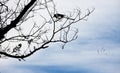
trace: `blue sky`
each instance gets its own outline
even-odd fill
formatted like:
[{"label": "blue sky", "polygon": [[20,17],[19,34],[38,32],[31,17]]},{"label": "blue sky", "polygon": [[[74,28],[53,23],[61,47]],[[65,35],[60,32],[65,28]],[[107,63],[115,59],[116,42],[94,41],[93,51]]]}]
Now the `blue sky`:
[{"label": "blue sky", "polygon": [[25,72],[34,73],[119,73],[120,71],[120,34],[120,18],[119,20],[120,14],[120,9],[119,11],[120,3],[119,5],[120,1],[118,0],[62,0],[55,0],[59,11],[64,12],[75,8],[76,7],[80,7],[83,11],[89,8],[95,7],[95,10],[93,14],[92,14],[88,17],[88,21],[82,21],[76,24],[77,27],[79,27],[79,31],[78,35],[79,35],[78,39],[66,45],[64,50],[60,49],[61,48],[59,44],[53,45],[47,49],[39,51],[32,56],[26,59],[28,60],[20,62],[18,60],[12,59],[0,59],[0,72],[3,73],[14,73],[12,72],[21,73],[27,73]]}]

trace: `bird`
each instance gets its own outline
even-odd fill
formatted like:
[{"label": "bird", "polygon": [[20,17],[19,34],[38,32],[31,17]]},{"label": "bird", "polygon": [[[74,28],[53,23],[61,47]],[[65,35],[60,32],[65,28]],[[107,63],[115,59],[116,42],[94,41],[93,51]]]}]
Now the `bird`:
[{"label": "bird", "polygon": [[13,54],[15,52],[19,52],[21,47],[22,47],[22,44],[21,43],[19,44],[14,48],[13,49]]},{"label": "bird", "polygon": [[56,13],[56,15],[55,13],[53,17],[57,19],[55,20],[58,21],[64,18],[70,19],[71,20],[75,20],[71,18],[70,18],[63,14]]},{"label": "bird", "polygon": [[55,18],[60,20],[61,19],[65,17],[65,15],[57,13],[56,14],[55,13],[53,17],[55,17]]}]

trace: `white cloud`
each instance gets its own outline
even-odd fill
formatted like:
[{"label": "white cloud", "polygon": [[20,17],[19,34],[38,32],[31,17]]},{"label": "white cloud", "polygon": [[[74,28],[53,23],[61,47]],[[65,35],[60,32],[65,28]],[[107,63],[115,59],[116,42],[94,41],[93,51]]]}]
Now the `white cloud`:
[{"label": "white cloud", "polygon": [[4,68],[5,69],[0,70],[1,73],[34,73],[32,70],[28,69],[19,68],[11,66],[8,66]]}]

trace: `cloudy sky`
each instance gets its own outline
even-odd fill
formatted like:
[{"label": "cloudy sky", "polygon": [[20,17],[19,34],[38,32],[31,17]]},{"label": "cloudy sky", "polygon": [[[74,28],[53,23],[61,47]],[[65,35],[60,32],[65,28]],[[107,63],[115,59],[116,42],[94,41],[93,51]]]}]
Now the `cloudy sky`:
[{"label": "cloudy sky", "polygon": [[14,73],[12,72],[21,73],[27,73],[25,72],[32,73],[119,73],[120,71],[120,39],[119,35],[120,31],[120,19],[119,21],[120,13],[120,9],[119,11],[120,3],[119,5],[120,1],[118,0],[55,0],[57,6],[59,11],[64,12],[78,7],[82,9],[83,11],[87,9],[87,8],[91,8],[94,7],[95,9],[95,11],[88,17],[88,21],[82,21],[76,24],[76,25],[79,29],[79,33],[77,34],[79,35],[78,39],[66,45],[64,50],[60,49],[61,47],[58,45],[56,45],[52,46],[45,50],[42,50],[36,53],[32,56],[26,59],[28,60],[24,61],[21,62],[15,59],[0,59],[0,72],[3,73]]}]

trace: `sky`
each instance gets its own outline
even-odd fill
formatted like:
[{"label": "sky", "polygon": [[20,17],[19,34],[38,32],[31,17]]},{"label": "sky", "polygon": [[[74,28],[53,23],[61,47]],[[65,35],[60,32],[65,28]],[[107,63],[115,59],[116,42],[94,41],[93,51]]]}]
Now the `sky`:
[{"label": "sky", "polygon": [[21,73],[27,73],[25,72],[32,73],[119,73],[120,71],[120,39],[119,35],[120,31],[120,19],[119,21],[120,13],[120,9],[119,11],[120,3],[119,5],[120,1],[118,0],[55,0],[56,6],[58,7],[58,11],[63,12],[65,12],[73,9],[78,7],[82,9],[84,14],[84,11],[88,8],[95,8],[95,11],[89,16],[87,21],[82,21],[76,24],[77,28],[78,26],[79,31],[77,40],[74,41],[69,43],[65,46],[65,49],[61,49],[60,45],[58,44],[53,45],[47,49],[36,52],[35,54],[30,57],[25,60],[27,61],[21,61],[21,62],[15,59],[0,59],[0,72],[3,73],[14,73],[12,72]]}]

